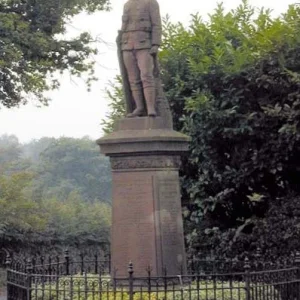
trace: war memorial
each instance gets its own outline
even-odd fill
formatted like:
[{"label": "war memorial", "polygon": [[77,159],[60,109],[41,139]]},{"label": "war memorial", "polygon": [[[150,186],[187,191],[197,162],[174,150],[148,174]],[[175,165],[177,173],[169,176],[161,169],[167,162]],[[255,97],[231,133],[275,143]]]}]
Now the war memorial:
[{"label": "war memorial", "polygon": [[26,260],[26,263],[15,261],[8,255],[6,260],[8,300],[119,300],[175,300],[179,299],[200,300],[298,300],[300,296],[300,251],[294,251],[284,260],[263,259],[260,247],[250,259],[247,255],[238,258],[208,259],[191,258],[187,260],[185,249],[181,203],[179,172],[181,156],[188,152],[190,138],[182,133],[174,131],[170,107],[164,93],[160,77],[159,62],[157,56],[162,37],[161,19],[157,0],[128,0],[125,5],[122,20],[122,26],[117,37],[118,57],[122,78],[126,115],[116,123],[113,131],[97,141],[101,152],[109,157],[112,173],[112,202],[111,259],[107,260],[97,255],[86,258],[82,255],[78,261],[72,258],[67,250],[63,257],[32,259]]},{"label": "war memorial", "polygon": [[163,269],[167,268],[170,274],[176,275],[180,268],[186,269],[180,190],[178,171],[180,164],[180,155],[188,150],[189,137],[173,130],[171,112],[160,81],[157,54],[161,41],[162,30],[160,13],[158,4],[156,0],[130,0],[125,4],[122,19],[122,27],[117,38],[118,48],[118,55],[123,82],[124,96],[126,104],[127,115],[118,122],[114,132],[98,140],[102,153],[109,156],[113,175],[113,214],[111,243],[112,269],[117,269],[117,275],[123,275],[127,273],[127,263],[133,261],[136,275],[144,276],[147,268],[151,267],[155,275],[162,275]]}]

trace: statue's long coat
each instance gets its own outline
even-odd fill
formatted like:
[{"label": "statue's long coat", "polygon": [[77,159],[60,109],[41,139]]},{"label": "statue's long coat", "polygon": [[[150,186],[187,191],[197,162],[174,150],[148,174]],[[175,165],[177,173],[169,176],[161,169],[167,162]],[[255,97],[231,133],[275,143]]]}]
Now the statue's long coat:
[{"label": "statue's long coat", "polygon": [[[160,46],[162,37],[162,28],[158,0],[128,0],[124,6],[124,9],[122,19],[122,26],[117,39],[118,49],[118,56],[121,74],[123,81],[123,86],[127,113],[131,113],[134,109],[134,102],[132,96],[127,74],[123,59],[122,51],[131,51],[145,49],[149,49],[153,46]],[[168,103],[163,94],[159,76],[158,61],[156,55],[154,58],[154,75],[156,84],[157,96],[157,109],[158,115],[164,115],[167,123],[171,126],[171,115]]]}]

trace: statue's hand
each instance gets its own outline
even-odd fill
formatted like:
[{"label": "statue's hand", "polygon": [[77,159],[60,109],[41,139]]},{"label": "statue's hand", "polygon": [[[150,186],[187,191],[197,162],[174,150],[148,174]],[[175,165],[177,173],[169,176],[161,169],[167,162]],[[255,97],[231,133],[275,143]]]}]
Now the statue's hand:
[{"label": "statue's hand", "polygon": [[154,56],[157,55],[159,47],[160,46],[155,45],[153,46],[152,47],[149,52],[150,54]]}]

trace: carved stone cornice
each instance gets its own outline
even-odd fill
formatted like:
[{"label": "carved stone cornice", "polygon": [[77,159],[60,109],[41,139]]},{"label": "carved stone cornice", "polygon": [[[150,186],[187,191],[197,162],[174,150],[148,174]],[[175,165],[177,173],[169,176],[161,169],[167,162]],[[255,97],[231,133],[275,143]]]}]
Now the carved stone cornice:
[{"label": "carved stone cornice", "polygon": [[114,170],[135,169],[167,169],[172,168],[179,169],[181,161],[179,156],[157,155],[152,155],[150,156],[143,156],[121,157],[110,157],[111,164],[111,168]]}]

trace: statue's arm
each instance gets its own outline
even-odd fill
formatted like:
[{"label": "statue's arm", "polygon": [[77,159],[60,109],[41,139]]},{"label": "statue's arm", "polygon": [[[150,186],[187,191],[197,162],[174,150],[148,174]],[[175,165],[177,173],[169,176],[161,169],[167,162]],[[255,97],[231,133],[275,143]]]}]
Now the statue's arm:
[{"label": "statue's arm", "polygon": [[122,22],[121,31],[125,31],[126,29],[127,24],[128,20],[128,17],[126,13],[126,8],[127,4],[126,2],[123,8]]},{"label": "statue's arm", "polygon": [[159,5],[157,1],[158,0],[151,0],[150,3],[150,14],[151,22],[152,30],[151,28],[152,34],[152,46],[159,46],[161,45],[162,35],[162,28],[160,12]]}]

